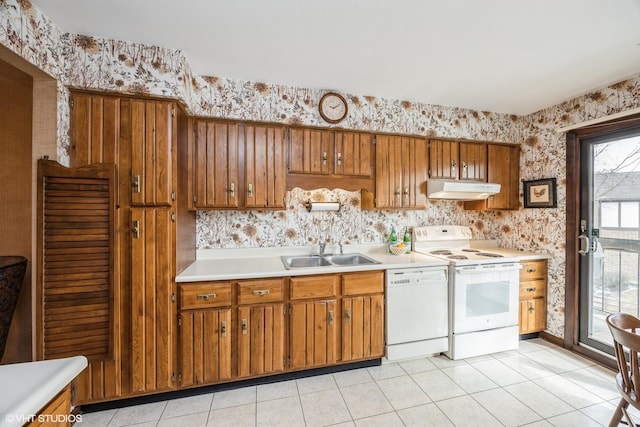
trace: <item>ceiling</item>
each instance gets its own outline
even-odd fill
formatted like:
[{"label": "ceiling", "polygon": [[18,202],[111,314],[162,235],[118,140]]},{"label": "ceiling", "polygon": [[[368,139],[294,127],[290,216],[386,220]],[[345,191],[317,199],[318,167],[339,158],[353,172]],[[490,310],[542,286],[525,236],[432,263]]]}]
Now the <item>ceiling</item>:
[{"label": "ceiling", "polygon": [[342,92],[504,113],[527,114],[640,73],[640,0],[549,0],[527,1],[501,0],[269,0],[30,0],[65,32],[150,44],[182,50],[195,74]]}]

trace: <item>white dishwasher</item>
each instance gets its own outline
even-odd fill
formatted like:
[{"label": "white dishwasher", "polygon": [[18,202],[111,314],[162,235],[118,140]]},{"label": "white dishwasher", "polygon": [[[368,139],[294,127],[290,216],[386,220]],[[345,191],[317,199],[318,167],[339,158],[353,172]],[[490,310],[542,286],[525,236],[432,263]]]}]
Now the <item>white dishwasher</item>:
[{"label": "white dishwasher", "polygon": [[429,356],[443,352],[448,351],[448,271],[447,266],[434,267],[393,269],[386,271],[386,356],[388,360],[395,360]]}]

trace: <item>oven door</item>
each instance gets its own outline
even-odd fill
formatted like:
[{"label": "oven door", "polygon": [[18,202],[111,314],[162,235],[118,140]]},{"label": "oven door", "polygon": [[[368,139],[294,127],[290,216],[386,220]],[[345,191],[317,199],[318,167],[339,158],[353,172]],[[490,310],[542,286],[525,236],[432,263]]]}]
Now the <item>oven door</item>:
[{"label": "oven door", "polygon": [[467,266],[453,266],[452,307],[452,333],[462,333],[518,325],[519,271],[521,267],[519,263],[505,263],[503,264],[482,264]]}]

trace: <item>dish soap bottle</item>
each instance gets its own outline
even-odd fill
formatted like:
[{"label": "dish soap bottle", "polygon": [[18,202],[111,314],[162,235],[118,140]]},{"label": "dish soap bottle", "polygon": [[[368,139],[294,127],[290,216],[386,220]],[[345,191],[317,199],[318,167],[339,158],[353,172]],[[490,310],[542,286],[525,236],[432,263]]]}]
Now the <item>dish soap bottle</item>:
[{"label": "dish soap bottle", "polygon": [[411,235],[409,232],[408,227],[406,227],[404,232],[403,241],[406,246],[406,251],[405,253],[407,254],[411,252]]},{"label": "dish soap bottle", "polygon": [[398,240],[397,234],[394,226],[392,226],[391,229],[388,240],[389,246],[388,250],[391,253],[390,247],[396,245]]}]

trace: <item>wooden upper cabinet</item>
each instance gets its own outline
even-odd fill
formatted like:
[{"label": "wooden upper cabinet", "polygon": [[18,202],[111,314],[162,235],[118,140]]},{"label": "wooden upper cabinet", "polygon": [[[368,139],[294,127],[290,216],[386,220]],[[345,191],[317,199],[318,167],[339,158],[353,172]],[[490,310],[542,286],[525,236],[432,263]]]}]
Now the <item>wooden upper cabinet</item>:
[{"label": "wooden upper cabinet", "polygon": [[367,133],[303,128],[290,128],[288,170],[290,174],[334,175],[339,176],[372,177],[372,135]]},{"label": "wooden upper cabinet", "polygon": [[72,92],[70,96],[70,141],[71,145],[70,156],[70,167],[79,167],[95,163],[117,163],[119,154],[120,122],[120,98],[86,93]]},{"label": "wooden upper cabinet", "polygon": [[230,208],[239,206],[239,188],[238,175],[240,136],[240,125],[235,123],[218,122],[210,120],[196,120],[194,124],[194,160],[193,165],[194,195],[193,200],[194,208]]},{"label": "wooden upper cabinet", "polygon": [[173,158],[174,147],[177,137],[177,129],[175,113],[175,103],[161,101],[130,99],[122,99],[121,104],[121,129],[122,135],[131,145],[131,205],[158,205],[171,206],[175,197],[173,182],[174,169]]},{"label": "wooden upper cabinet", "polygon": [[387,135],[378,135],[376,139],[376,181],[375,208],[424,208],[426,201],[426,195],[425,188],[427,176],[427,140],[422,138]]},{"label": "wooden upper cabinet", "polygon": [[429,140],[429,177],[433,179],[468,180],[487,182],[487,144],[478,142],[466,142],[451,140]]},{"label": "wooden upper cabinet", "polygon": [[284,208],[285,184],[285,151],[284,128],[279,126],[251,125],[244,125],[245,183],[244,182],[245,197],[244,207]]},{"label": "wooden upper cabinet", "polygon": [[504,145],[490,144],[488,147],[488,181],[501,184],[501,189],[499,193],[487,199],[487,209],[504,209],[517,210],[519,207],[519,167],[520,147],[516,145]]},{"label": "wooden upper cabinet", "polygon": [[334,167],[335,175],[371,177],[372,173],[371,150],[372,142],[372,135],[362,133],[338,131],[335,134]]},{"label": "wooden upper cabinet", "polygon": [[327,174],[331,173],[332,151],[334,144],[334,131],[326,130],[303,128],[291,128],[289,138],[289,154],[288,169],[290,173],[309,174]]}]

